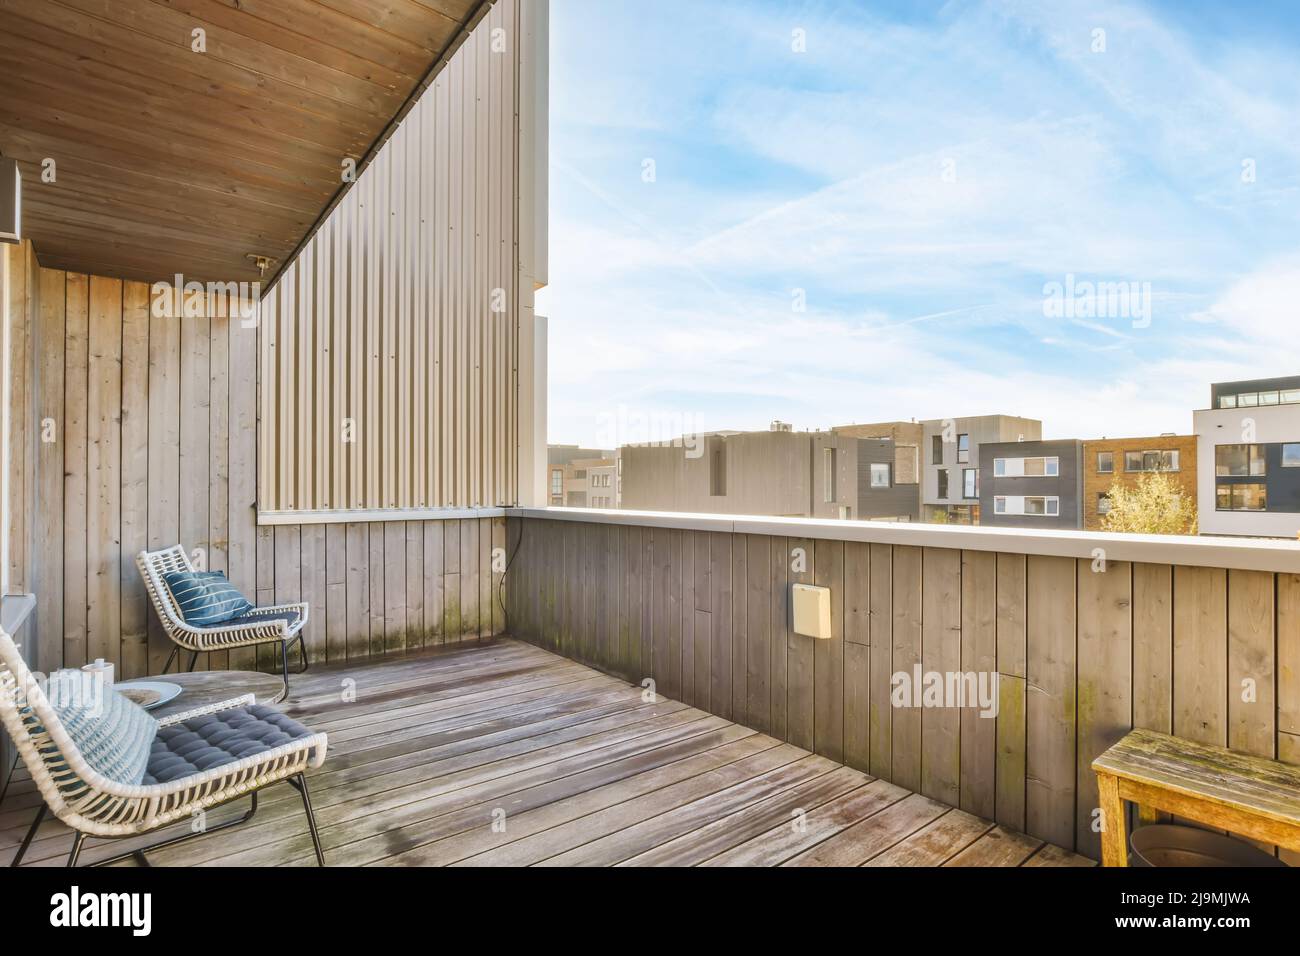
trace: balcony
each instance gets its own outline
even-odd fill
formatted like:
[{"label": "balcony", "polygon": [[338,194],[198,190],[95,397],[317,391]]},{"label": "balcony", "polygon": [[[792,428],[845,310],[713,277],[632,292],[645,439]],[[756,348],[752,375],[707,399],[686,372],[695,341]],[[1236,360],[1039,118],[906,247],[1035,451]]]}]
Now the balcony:
[{"label": "balcony", "polygon": [[[24,170],[27,241],[4,246],[0,508],[2,618],[32,670],[76,669],[102,657],[125,679],[160,675],[174,647],[133,564],[139,552],[176,546],[259,605],[306,602],[303,673],[278,709],[330,740],[324,764],[307,772],[327,862],[340,865],[914,865],[1089,866],[1102,853],[1095,758],[1135,727],[1300,764],[1300,543],[529,507],[546,500],[546,325],[533,296],[546,282],[547,5],[542,0],[401,4],[402,28],[425,45],[395,44],[358,21],[387,77],[354,76],[304,57],[300,38],[317,34],[311,16],[286,32],[250,11],[204,6],[236,26],[206,60],[191,60],[189,19],[156,3],[123,28],[85,4],[41,2],[0,12],[16,66],[41,68],[0,123],[0,145]],[[305,864],[317,859],[295,792],[281,787],[244,827],[155,851],[150,861],[175,866]],[[42,802],[37,781],[19,768],[0,803],[0,863],[13,859]],[[280,672],[273,649],[243,646],[197,654],[191,666],[218,676]],[[157,280],[267,279],[237,310],[206,288],[158,308]],[[797,583],[829,589],[830,636],[817,640],[794,631],[789,596]],[[36,828],[27,863],[62,863],[76,838],[54,816]],[[349,16],[320,14],[324,55],[353,69]],[[86,845],[81,861],[90,864],[166,838],[173,831]],[[127,108],[176,125],[140,133],[123,119]],[[339,84],[330,97],[299,86],[301,70]],[[68,152],[57,181],[41,179],[46,152]],[[233,803],[212,808],[214,826],[244,812]],[[194,120],[196,103],[225,124]],[[77,72],[44,63],[46,49]],[[255,148],[258,162],[225,162]]]}]

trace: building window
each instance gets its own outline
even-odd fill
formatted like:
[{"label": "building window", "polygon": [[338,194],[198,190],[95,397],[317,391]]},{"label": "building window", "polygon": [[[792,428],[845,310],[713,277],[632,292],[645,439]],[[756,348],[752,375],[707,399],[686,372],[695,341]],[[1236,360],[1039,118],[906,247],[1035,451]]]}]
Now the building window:
[{"label": "building window", "polygon": [[1216,509],[1220,511],[1267,511],[1267,501],[1266,486],[1262,483],[1221,483],[1216,486]]},{"label": "building window", "polygon": [[1059,457],[1037,457],[1035,458],[1017,458],[995,459],[994,464],[994,477],[1059,477]]},{"label": "building window", "polygon": [[968,434],[959,434],[957,443],[958,447],[957,458],[958,463],[969,463],[970,457],[970,443]]},{"label": "building window", "polygon": [[972,499],[978,498],[978,471],[975,469],[963,469],[962,475],[963,481],[963,498]]},{"label": "building window", "polygon": [[891,487],[891,465],[887,463],[870,463],[870,487],[874,489],[887,488]]},{"label": "building window", "polygon": [[1102,492],[1097,494],[1097,504],[1096,509],[1098,515],[1107,515],[1111,509],[1111,500],[1108,493]]},{"label": "building window", "polygon": [[1180,470],[1180,453],[1176,450],[1151,450],[1147,451],[1133,451],[1125,452],[1125,470],[1132,473],[1145,472],[1176,472]]},{"label": "building window", "polygon": [[994,510],[996,514],[1035,516],[1059,516],[1059,496],[997,496],[994,502]]},{"label": "building window", "polygon": [[1099,452],[1097,455],[1097,473],[1110,474],[1114,471],[1114,452]]},{"label": "building window", "polygon": [[823,450],[823,500],[827,503],[834,502],[836,498],[836,448],[826,446]]},{"label": "building window", "polygon": [[563,495],[563,473],[562,469],[553,469],[551,473],[551,495]]},{"label": "building window", "polygon": [[1251,407],[1259,405],[1294,404],[1300,404],[1300,389],[1285,389],[1277,391],[1273,390],[1231,395],[1220,395],[1218,407],[1223,408]]},{"label": "building window", "polygon": [[1215,447],[1215,475],[1222,477],[1252,477],[1265,476],[1267,471],[1264,445],[1256,444],[1222,445]]},{"label": "building window", "polygon": [[948,498],[949,494],[949,472],[945,469],[941,469],[938,473],[938,497],[942,499]]},{"label": "building window", "polygon": [[932,437],[932,464],[939,465],[943,464],[944,460],[944,456],[943,439],[941,435],[936,435]]},{"label": "building window", "polygon": [[1300,443],[1284,443],[1282,447],[1281,463],[1282,467],[1300,467]]}]

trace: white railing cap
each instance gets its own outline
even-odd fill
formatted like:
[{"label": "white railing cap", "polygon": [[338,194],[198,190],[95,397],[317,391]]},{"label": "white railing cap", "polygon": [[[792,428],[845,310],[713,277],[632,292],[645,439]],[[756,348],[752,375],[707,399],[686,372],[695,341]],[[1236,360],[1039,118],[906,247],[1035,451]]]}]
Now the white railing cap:
[{"label": "white railing cap", "polygon": [[1300,541],[1281,539],[1145,535],[1057,529],[1029,529],[892,522],[565,508],[506,508],[508,517],[817,539],[1092,559],[1100,556],[1109,561],[1127,561],[1300,574]]}]

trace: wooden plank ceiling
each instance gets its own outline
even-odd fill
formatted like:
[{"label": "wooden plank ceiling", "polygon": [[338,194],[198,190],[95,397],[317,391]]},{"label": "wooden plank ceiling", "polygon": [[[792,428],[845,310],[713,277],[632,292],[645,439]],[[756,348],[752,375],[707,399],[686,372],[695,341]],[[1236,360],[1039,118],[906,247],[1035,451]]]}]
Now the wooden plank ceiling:
[{"label": "wooden plank ceiling", "polygon": [[[471,0],[0,0],[0,155],[18,159],[24,176],[24,229],[44,266],[152,282],[182,272],[187,280],[251,281],[259,276],[249,254],[269,256],[284,264],[341,188],[343,160],[364,158],[432,68],[453,47],[484,4]],[[54,160],[55,181],[41,181],[44,161]],[[206,52],[193,50],[195,29],[205,32]]]}]

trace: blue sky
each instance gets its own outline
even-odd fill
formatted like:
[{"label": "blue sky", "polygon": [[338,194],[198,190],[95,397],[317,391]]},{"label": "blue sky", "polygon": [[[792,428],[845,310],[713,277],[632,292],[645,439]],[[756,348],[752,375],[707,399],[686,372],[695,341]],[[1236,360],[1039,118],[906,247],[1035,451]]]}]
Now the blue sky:
[{"label": "blue sky", "polygon": [[[763,428],[776,417],[808,429],[857,422],[1002,413],[1042,418],[1047,438],[1186,432],[1212,381],[1300,373],[1300,18],[1296,4],[1041,2],[864,3],[660,0],[652,9],[630,0],[552,0],[550,285],[537,306],[550,320],[550,440],[604,445],[673,436],[639,433],[646,419],[665,429]],[[1044,288],[1071,275],[1076,282],[1123,282],[1150,289],[1150,318],[1044,315]]]}]

